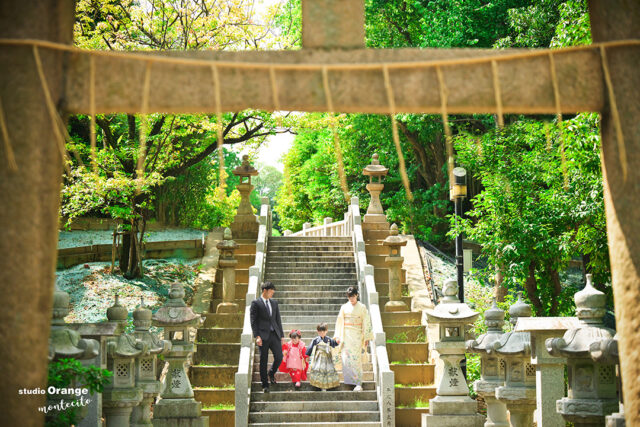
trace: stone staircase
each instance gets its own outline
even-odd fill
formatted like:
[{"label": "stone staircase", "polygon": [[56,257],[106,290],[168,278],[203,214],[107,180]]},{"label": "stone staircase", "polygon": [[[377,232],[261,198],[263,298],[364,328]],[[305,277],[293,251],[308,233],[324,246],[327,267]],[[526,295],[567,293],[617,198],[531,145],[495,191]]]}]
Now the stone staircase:
[{"label": "stone staircase", "polygon": [[[279,303],[285,335],[292,329],[299,329],[307,346],[317,334],[316,327],[319,322],[327,322],[329,327],[328,336],[333,336],[336,318],[341,305],[347,301],[346,289],[357,284],[351,237],[270,237],[266,261],[265,279],[273,282],[276,288],[275,298]],[[363,392],[352,392],[352,387],[341,384],[338,388],[323,392],[314,388],[307,382],[303,382],[301,389],[296,392],[288,374],[278,372],[276,376],[278,384],[270,386],[271,392],[267,394],[262,392],[259,374],[259,352],[256,350],[250,404],[249,425],[254,426],[380,426],[380,417],[371,362],[365,365]],[[272,362],[272,353],[268,362]]]}]

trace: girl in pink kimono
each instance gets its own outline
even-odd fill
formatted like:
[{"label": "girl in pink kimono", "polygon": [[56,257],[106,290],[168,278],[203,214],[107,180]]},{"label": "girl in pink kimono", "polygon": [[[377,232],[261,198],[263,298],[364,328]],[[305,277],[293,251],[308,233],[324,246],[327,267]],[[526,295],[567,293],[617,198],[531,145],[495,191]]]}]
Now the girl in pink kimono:
[{"label": "girl in pink kimono", "polygon": [[283,360],[280,366],[279,370],[283,372],[288,373],[291,377],[296,389],[301,388],[301,381],[307,380],[307,371],[308,365],[306,361],[306,348],[304,342],[300,341],[301,333],[299,330],[292,330],[289,335],[292,340],[282,345],[283,355]]},{"label": "girl in pink kimono", "polygon": [[373,337],[370,317],[367,309],[362,303],[358,301],[358,290],[354,287],[350,287],[347,291],[347,296],[350,302],[345,303],[341,308],[336,322],[335,335],[339,342],[343,345],[341,354],[344,383],[355,385],[353,391],[362,391],[363,367],[363,362],[366,357],[367,346],[369,342]]}]

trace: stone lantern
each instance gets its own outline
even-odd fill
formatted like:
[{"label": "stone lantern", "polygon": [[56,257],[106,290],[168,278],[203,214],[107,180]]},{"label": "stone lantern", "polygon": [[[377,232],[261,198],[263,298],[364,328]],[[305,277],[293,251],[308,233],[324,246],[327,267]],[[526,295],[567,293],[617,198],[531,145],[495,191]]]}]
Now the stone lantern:
[{"label": "stone lantern", "polygon": [[[496,389],[495,395],[498,400],[505,403],[510,414],[510,419],[512,427],[529,427],[533,425],[533,413],[536,408],[536,369],[531,363],[531,338],[529,332],[508,332],[503,335],[500,340],[494,342],[488,353],[504,359],[505,375],[505,384]],[[530,317],[532,312],[531,307],[523,301],[521,292],[519,292],[517,301],[509,308],[510,324],[515,325],[519,317]]]},{"label": "stone lantern", "polygon": [[495,392],[497,388],[504,385],[504,379],[503,371],[500,366],[501,360],[494,354],[490,354],[489,351],[494,343],[500,340],[504,333],[502,329],[504,322],[505,313],[497,305],[494,298],[492,307],[485,311],[484,316],[487,332],[481,335],[475,340],[466,341],[467,352],[474,353],[479,353],[481,356],[481,379],[474,382],[474,391],[485,400],[487,407],[487,419],[484,427],[509,427],[506,405],[495,397]]},{"label": "stone lantern", "polygon": [[578,427],[583,426],[603,426],[607,415],[618,409],[617,389],[615,365],[612,360],[605,360],[601,363],[595,362],[591,357],[590,346],[599,341],[613,339],[614,331],[605,327],[602,320],[605,313],[606,296],[592,286],[591,275],[587,275],[587,282],[585,288],[575,294],[576,314],[580,322],[580,327],[569,329],[562,338],[547,339],[546,345],[550,354],[567,358],[568,380],[568,396],[557,401],[557,410],[565,419]]},{"label": "stone lantern", "polygon": [[371,240],[381,238],[377,236],[372,238],[370,231],[382,230],[386,231],[390,229],[379,197],[384,187],[381,179],[388,174],[388,169],[384,166],[380,164],[378,154],[373,154],[371,163],[364,168],[363,175],[368,176],[370,181],[366,187],[370,194],[370,201],[369,206],[363,220],[362,227],[365,240]]},{"label": "stone lantern", "polygon": [[161,354],[167,354],[171,347],[171,342],[166,340],[160,340],[149,331],[152,323],[152,313],[150,309],[145,306],[141,296],[141,303],[133,313],[133,321],[135,328],[133,335],[136,339],[144,343],[148,348],[149,353],[136,359],[135,372],[136,387],[140,388],[144,394],[141,403],[133,409],[131,417],[131,426],[139,427],[152,425],[150,411],[152,402],[161,390],[162,383],[157,380],[157,357]]},{"label": "stone lantern", "polygon": [[239,177],[240,182],[236,187],[240,193],[241,199],[233,224],[231,226],[234,236],[241,239],[257,239],[259,227],[259,223],[257,218],[253,211],[250,201],[250,195],[254,187],[251,183],[251,177],[260,174],[249,162],[248,156],[244,155],[242,159],[242,164],[233,171],[233,174]]},{"label": "stone lantern", "polygon": [[185,294],[182,284],[172,283],[167,303],[153,315],[152,319],[155,326],[164,328],[164,338],[171,341],[173,347],[165,358],[169,364],[164,390],[161,395],[161,400],[154,406],[153,423],[155,427],[169,427],[179,425],[185,427],[197,426],[202,427],[208,426],[208,417],[201,415],[201,403],[194,400],[194,393],[185,370],[185,365],[190,354],[194,352],[196,346],[190,339],[190,329],[199,327],[202,323],[201,316],[194,313],[192,309],[185,304],[184,299]]},{"label": "stone lantern", "polygon": [[64,318],[69,312],[70,297],[67,293],[56,288],[54,292],[53,305],[53,314],[49,346],[49,360],[58,360],[64,358],[72,358],[80,360],[91,359],[95,358],[99,352],[99,344],[96,340],[90,339],[83,339],[78,332],[67,328]]},{"label": "stone lantern", "polygon": [[439,341],[434,344],[434,349],[439,353],[439,357],[444,363],[443,374],[436,391],[437,396],[429,401],[429,414],[422,414],[422,425],[427,427],[442,426],[481,426],[483,422],[483,417],[477,413],[477,402],[469,397],[469,390],[459,362],[464,358],[465,348],[464,334],[466,326],[474,322],[479,314],[458,300],[458,287],[455,280],[449,280],[443,286],[444,297],[434,309],[426,311],[428,322],[438,325],[439,335]]},{"label": "stone lantern", "polygon": [[234,303],[235,295],[235,268],[238,262],[234,257],[234,252],[239,246],[232,238],[232,233],[229,228],[225,228],[223,239],[225,239],[216,245],[220,253],[218,264],[223,271],[223,302],[219,303],[216,309],[216,313],[238,313],[239,309],[238,304]]},{"label": "stone lantern", "polygon": [[[620,365],[619,356],[617,335],[612,339],[607,339],[595,342],[590,345],[590,353],[593,360],[598,363],[603,364],[613,364]],[[619,395],[619,412],[613,413],[605,418],[605,423],[607,427],[625,427],[625,420],[620,373],[618,370],[617,384]]]},{"label": "stone lantern", "polygon": [[407,304],[402,300],[401,281],[401,270],[404,259],[400,254],[401,248],[407,244],[407,240],[399,236],[397,224],[393,224],[390,229],[390,235],[381,243],[389,248],[389,255],[385,257],[385,261],[389,267],[389,301],[385,304],[384,309],[387,312],[402,311],[409,311]]},{"label": "stone lantern", "polygon": [[[107,369],[113,373],[111,382],[103,391],[103,409],[106,417],[107,427],[125,427],[130,425],[130,419],[133,408],[141,402],[143,397],[143,390],[136,387],[135,368],[135,358],[148,355],[148,346],[130,334],[124,333],[108,339],[106,344],[107,360]],[[113,307],[107,310],[107,317],[110,322],[126,322],[128,311],[120,305],[116,295],[116,301]]]}]

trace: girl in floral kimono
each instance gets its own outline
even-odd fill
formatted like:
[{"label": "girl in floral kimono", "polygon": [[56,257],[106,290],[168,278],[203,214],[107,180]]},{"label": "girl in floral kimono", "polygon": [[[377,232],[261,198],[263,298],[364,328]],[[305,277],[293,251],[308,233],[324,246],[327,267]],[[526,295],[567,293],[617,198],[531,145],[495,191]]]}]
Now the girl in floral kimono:
[{"label": "girl in floral kimono", "polygon": [[345,384],[355,385],[353,391],[362,391],[363,365],[369,340],[373,338],[372,333],[371,320],[367,309],[362,303],[358,301],[358,290],[354,287],[349,287],[347,291],[348,302],[341,307],[336,323],[335,332],[335,336],[343,346],[341,354],[342,362],[342,370]]},{"label": "girl in floral kimono", "polygon": [[299,330],[292,330],[289,335],[292,340],[287,343],[283,344],[282,348],[283,352],[283,360],[280,366],[279,370],[283,372],[288,373],[291,377],[296,389],[301,388],[301,382],[307,379],[307,374],[308,365],[306,361],[306,348],[304,342],[300,341],[301,333]]}]

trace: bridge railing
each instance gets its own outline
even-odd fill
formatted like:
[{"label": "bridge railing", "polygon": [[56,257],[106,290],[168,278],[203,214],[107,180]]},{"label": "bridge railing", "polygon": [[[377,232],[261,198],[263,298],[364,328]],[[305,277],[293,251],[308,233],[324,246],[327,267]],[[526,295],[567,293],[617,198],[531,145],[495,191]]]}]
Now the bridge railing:
[{"label": "bridge railing", "polygon": [[378,295],[374,278],[374,267],[367,262],[358,197],[352,197],[348,211],[345,215],[346,227],[347,232],[352,236],[359,288],[362,301],[368,308],[371,319],[374,338],[370,343],[371,354],[378,401],[381,415],[381,424],[385,426],[395,426],[395,383],[394,372],[390,369],[388,355],[386,347],[386,336],[383,329]]},{"label": "bridge railing", "polygon": [[324,224],[318,226],[312,227],[310,223],[305,223],[302,230],[294,233],[289,233],[285,230],[285,235],[292,236],[301,236],[314,237],[318,236],[327,237],[344,237],[349,236],[347,228],[347,220],[345,219],[334,223],[332,218],[328,217],[324,219]]},{"label": "bridge railing", "polygon": [[245,301],[245,308],[238,369],[235,375],[235,426],[243,427],[248,425],[249,415],[249,408],[252,378],[255,347],[250,321],[250,304],[258,297],[260,286],[264,278],[266,255],[268,240],[271,234],[272,224],[271,210],[268,198],[262,198],[259,220],[259,231],[256,246],[255,264],[249,268],[249,275],[248,288]]}]

